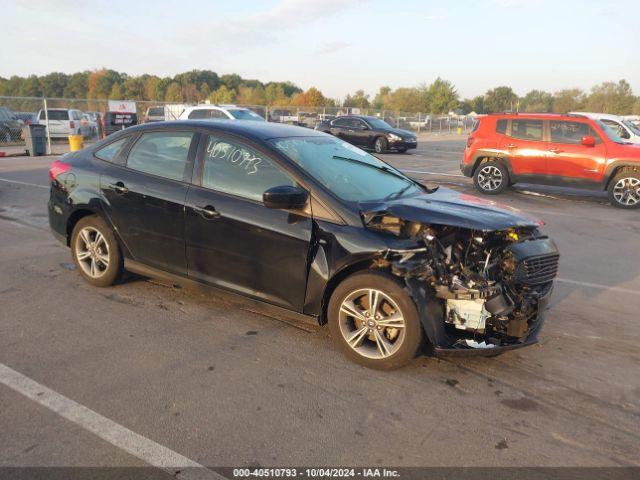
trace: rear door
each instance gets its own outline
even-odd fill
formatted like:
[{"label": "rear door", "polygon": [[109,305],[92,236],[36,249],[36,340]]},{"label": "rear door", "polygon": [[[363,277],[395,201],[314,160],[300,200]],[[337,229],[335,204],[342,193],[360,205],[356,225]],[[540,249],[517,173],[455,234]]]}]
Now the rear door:
[{"label": "rear door", "polygon": [[203,134],[194,184],[188,194],[185,211],[186,249],[189,276],[197,280],[231,290],[300,312],[303,307],[307,274],[307,260],[310,244],[312,225],[310,216],[286,211],[266,208],[261,201],[264,191],[275,186],[297,184],[270,154],[238,137]]},{"label": "rear door", "polygon": [[[597,182],[603,178],[606,155],[606,148],[599,134],[594,131],[588,123],[577,120],[573,121],[551,120],[549,124],[548,165],[548,173],[554,177]],[[597,143],[592,147],[582,145],[581,141],[584,136],[593,136]]]},{"label": "rear door", "polygon": [[113,164],[106,167],[100,179],[100,187],[107,201],[106,210],[113,224],[133,259],[155,268],[182,275],[186,274],[184,230],[184,203],[189,186],[188,181],[191,177],[198,134],[188,130],[163,130],[143,132],[129,150],[124,166]]},{"label": "rear door", "polygon": [[543,141],[543,120],[533,119],[512,119],[510,128],[505,136],[501,137],[499,148],[506,152],[514,175],[546,175],[546,151],[547,147]]},{"label": "rear door", "polygon": [[335,136],[344,140],[348,140],[349,130],[351,119],[345,117],[344,117],[333,120],[331,123],[330,132]]}]

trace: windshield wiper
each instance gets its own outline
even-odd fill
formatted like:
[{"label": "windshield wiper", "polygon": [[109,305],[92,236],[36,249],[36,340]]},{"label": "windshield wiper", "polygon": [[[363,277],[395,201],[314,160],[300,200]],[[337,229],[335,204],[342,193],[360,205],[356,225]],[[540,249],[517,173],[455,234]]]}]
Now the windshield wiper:
[{"label": "windshield wiper", "polygon": [[395,198],[398,198],[409,189],[412,185],[413,184],[407,184],[407,185],[398,191],[397,192],[393,192],[385,197],[384,198],[383,200],[391,200]]},{"label": "windshield wiper", "polygon": [[413,181],[407,177],[400,173],[384,165],[375,165],[356,159],[334,155],[333,159],[343,160],[363,165],[372,168],[379,170],[384,171],[404,180],[413,183]]}]

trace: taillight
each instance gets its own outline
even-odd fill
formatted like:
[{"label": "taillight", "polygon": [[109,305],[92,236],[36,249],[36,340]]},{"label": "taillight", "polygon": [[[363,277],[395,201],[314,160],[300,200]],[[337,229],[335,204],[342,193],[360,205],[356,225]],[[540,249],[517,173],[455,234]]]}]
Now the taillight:
[{"label": "taillight", "polygon": [[466,145],[468,149],[469,148],[470,148],[474,142],[475,140],[475,138],[470,136],[471,137],[468,137]]},{"label": "taillight", "polygon": [[70,129],[75,129],[75,125],[74,121],[70,121]]},{"label": "taillight", "polygon": [[49,171],[50,180],[55,181],[58,176],[63,173],[67,172],[71,169],[71,165],[57,160],[53,162],[53,163]]}]

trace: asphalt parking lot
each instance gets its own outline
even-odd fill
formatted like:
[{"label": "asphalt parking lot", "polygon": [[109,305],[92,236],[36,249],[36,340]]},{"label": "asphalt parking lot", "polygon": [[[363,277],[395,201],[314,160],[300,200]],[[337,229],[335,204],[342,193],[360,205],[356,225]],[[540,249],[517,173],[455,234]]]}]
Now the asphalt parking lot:
[{"label": "asphalt parking lot", "polygon": [[[146,457],[135,452],[165,452],[206,466],[338,466],[640,466],[640,249],[640,216],[637,211],[622,211],[609,206],[605,196],[537,186],[519,186],[496,199],[542,218],[561,251],[560,271],[540,344],[495,358],[439,359],[421,356],[406,368],[390,373],[371,371],[347,361],[336,352],[325,329],[293,324],[264,316],[213,295],[137,278],[104,290],[88,286],[73,269],[69,253],[49,233],[46,214],[48,167],[53,158],[0,157],[0,466],[142,466]],[[385,159],[414,177],[475,195],[473,185],[458,170],[464,139],[449,137],[422,141],[417,152],[384,155]]]}]

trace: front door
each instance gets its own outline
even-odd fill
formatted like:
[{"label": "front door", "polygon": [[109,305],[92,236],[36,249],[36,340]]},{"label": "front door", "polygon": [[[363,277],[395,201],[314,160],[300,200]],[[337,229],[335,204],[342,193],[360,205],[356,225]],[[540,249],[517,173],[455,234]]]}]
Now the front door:
[{"label": "front door", "polygon": [[546,146],[543,142],[543,121],[531,119],[511,120],[511,128],[506,135],[502,137],[500,147],[505,152],[509,159],[513,174],[517,176],[523,175],[534,176],[546,174]]},{"label": "front door", "polygon": [[[548,168],[549,174],[559,179],[567,178],[589,182],[598,182],[603,179],[606,155],[606,147],[598,134],[587,123],[576,121],[549,121],[550,137],[548,152]],[[584,136],[592,136],[596,141],[595,147],[582,145],[581,141]]]},{"label": "front door", "polygon": [[305,214],[265,208],[262,202],[262,194],[269,188],[282,185],[296,185],[295,181],[266,154],[248,145],[243,140],[212,135],[205,138],[199,154],[198,167],[199,175],[188,193],[185,212],[186,250],[189,276],[199,281],[215,285],[300,312],[303,308],[307,274],[307,263],[312,227],[311,217]]},{"label": "front door", "polygon": [[125,166],[111,164],[106,167],[100,178],[101,189],[106,200],[105,210],[133,259],[162,270],[179,274],[186,274],[186,266],[184,232],[184,205],[189,185],[185,180],[191,177],[195,146],[194,133],[190,131],[164,131],[143,133],[130,150]]}]

